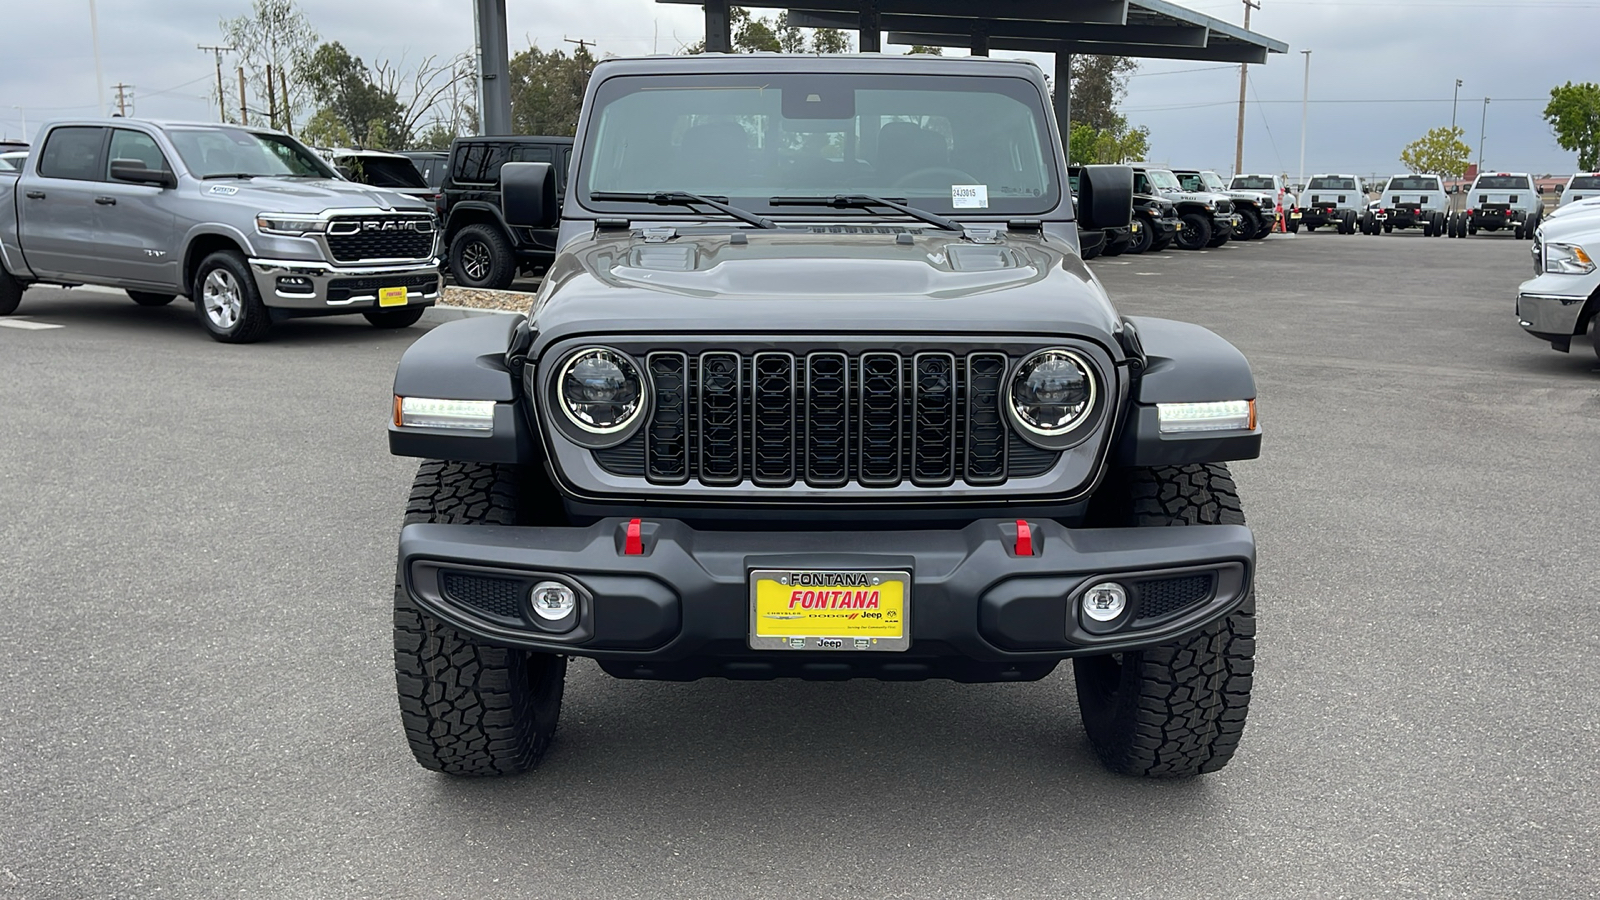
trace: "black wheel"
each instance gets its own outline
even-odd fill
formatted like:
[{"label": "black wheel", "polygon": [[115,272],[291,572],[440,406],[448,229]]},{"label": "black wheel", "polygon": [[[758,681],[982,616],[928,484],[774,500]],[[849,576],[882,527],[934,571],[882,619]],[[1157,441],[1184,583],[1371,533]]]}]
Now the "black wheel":
[{"label": "black wheel", "polygon": [[13,314],[20,304],[21,298],[26,286],[14,277],[2,267],[0,267],[0,316]]},{"label": "black wheel", "polygon": [[1593,350],[1595,351],[1597,358],[1600,358],[1600,315],[1591,319],[1589,331]]},{"label": "black wheel", "polygon": [[1258,240],[1264,239],[1275,231],[1275,222],[1264,214],[1258,218],[1258,230],[1252,239]]},{"label": "black wheel", "polygon": [[496,289],[504,289],[511,284],[517,273],[517,265],[514,251],[507,237],[498,227],[487,224],[473,224],[462,228],[452,240],[449,255],[450,272],[457,283],[466,287]]},{"label": "black wheel", "polygon": [[235,250],[213,252],[203,260],[195,273],[193,293],[197,320],[216,341],[227,343],[248,343],[257,341],[264,337],[271,324],[269,314],[261,299],[256,283],[243,256]]},{"label": "black wheel", "polygon": [[1287,232],[1291,234],[1298,234],[1301,227],[1301,221],[1297,219],[1291,219],[1287,227]]},{"label": "black wheel", "polygon": [[1142,254],[1152,249],[1155,242],[1155,229],[1150,218],[1140,215],[1137,220],[1140,225],[1139,233],[1134,235],[1127,252],[1131,254]]},{"label": "black wheel", "polygon": [[1443,235],[1447,226],[1447,218],[1443,212],[1435,212],[1433,215],[1433,236],[1437,237]]},{"label": "black wheel", "polygon": [[156,307],[168,305],[174,300],[176,295],[129,290],[126,294],[137,304],[144,307]]},{"label": "black wheel", "polygon": [[[1091,745],[1108,769],[1121,774],[1163,778],[1181,778],[1219,770],[1232,759],[1245,725],[1253,679],[1255,644],[1254,589],[1250,589],[1239,608],[1223,620],[1187,637],[1149,649],[1073,660],[1080,714]],[[1224,464],[1124,470],[1098,491],[1094,501],[1098,525],[1139,527],[1245,523],[1236,488]]]},{"label": "black wheel", "polygon": [[1261,220],[1259,216],[1247,208],[1240,208],[1238,212],[1242,220],[1240,224],[1233,230],[1232,239],[1239,240],[1253,240],[1259,230]]},{"label": "black wheel", "polygon": [[1114,239],[1108,238],[1106,241],[1101,254],[1106,257],[1114,257],[1119,256],[1127,251],[1131,243],[1131,235],[1120,235]]},{"label": "black wheel", "polygon": [[[402,585],[395,586],[394,621],[396,685],[403,727],[415,758],[425,768],[454,775],[485,776],[512,774],[535,767],[548,749],[559,718],[567,657],[481,644],[415,606]],[[432,460],[422,463],[411,492],[404,523],[491,524],[531,524],[519,511],[528,505],[526,485],[517,467]]]},{"label": "black wheel", "polygon": [[1149,249],[1149,252],[1161,252],[1166,250],[1174,242],[1174,237],[1169,236],[1154,240]]},{"label": "black wheel", "polygon": [[1433,221],[1430,219],[1424,219],[1421,224],[1422,232],[1424,237],[1433,237],[1435,234]]},{"label": "black wheel", "polygon": [[1176,245],[1182,250],[1200,250],[1207,246],[1212,238],[1212,227],[1208,216],[1200,213],[1189,213],[1181,217],[1183,227],[1175,239]]},{"label": "black wheel", "polygon": [[370,310],[363,313],[368,322],[377,328],[386,329],[396,329],[409,327],[421,319],[426,310],[424,306],[413,306],[409,307],[389,310]]},{"label": "black wheel", "polygon": [[1353,210],[1345,210],[1341,220],[1340,233],[1348,235],[1352,235],[1356,233],[1357,221],[1357,213]]}]

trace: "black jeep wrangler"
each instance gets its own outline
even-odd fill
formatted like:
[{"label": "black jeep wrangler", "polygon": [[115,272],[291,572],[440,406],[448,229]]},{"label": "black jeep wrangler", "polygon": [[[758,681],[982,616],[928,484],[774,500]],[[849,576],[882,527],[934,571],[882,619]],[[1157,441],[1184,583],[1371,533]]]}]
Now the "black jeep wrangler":
[{"label": "black jeep wrangler", "polygon": [[507,162],[534,162],[552,165],[558,198],[564,194],[574,140],[562,137],[493,136],[456,139],[452,144],[439,204],[449,271],[456,283],[467,287],[504,289],[521,273],[543,271],[555,258],[556,232],[554,228],[532,228],[509,225],[503,216],[500,199],[500,171]]},{"label": "black jeep wrangler", "polygon": [[[1071,658],[1087,741],[1115,772],[1177,778],[1220,769],[1233,756],[1245,724],[1253,676],[1255,547],[1225,462],[1259,455],[1255,381],[1245,357],[1210,330],[1176,321],[1119,315],[1078,254],[1063,156],[1042,74],[1031,62],[930,57],[702,56],[602,61],[588,84],[567,196],[559,203],[553,164],[508,162],[502,171],[504,219],[514,228],[559,228],[559,252],[526,316],[474,317],[437,327],[406,351],[395,378],[391,452],[422,458],[399,539],[394,623],[396,678],[404,730],[421,765],[460,776],[512,773],[537,765],[555,733],[569,657],[588,657],[616,678],[1037,680]],[[1131,170],[1107,166],[1084,171],[1101,224],[1131,209]]]}]

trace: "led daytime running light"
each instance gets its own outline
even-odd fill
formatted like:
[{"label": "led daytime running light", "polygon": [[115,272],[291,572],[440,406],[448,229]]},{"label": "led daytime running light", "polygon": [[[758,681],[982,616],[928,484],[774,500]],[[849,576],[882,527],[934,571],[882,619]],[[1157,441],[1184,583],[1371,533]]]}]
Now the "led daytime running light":
[{"label": "led daytime running light", "polygon": [[1157,404],[1160,434],[1168,434],[1236,430],[1249,431],[1255,428],[1255,400]]},{"label": "led daytime running light", "polygon": [[396,397],[395,425],[402,428],[426,428],[492,432],[496,405],[494,401],[472,400],[458,400],[410,397]]},{"label": "led daytime running light", "polygon": [[310,233],[324,233],[327,229],[327,221],[319,218],[284,214],[263,213],[256,216],[256,227],[261,233],[294,236],[300,236]]}]

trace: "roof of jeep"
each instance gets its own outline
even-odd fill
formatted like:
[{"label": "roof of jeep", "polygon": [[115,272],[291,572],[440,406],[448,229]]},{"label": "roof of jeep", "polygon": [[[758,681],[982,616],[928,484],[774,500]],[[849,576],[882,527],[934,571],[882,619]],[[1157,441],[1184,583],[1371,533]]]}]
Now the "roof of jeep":
[{"label": "roof of jeep", "polygon": [[[465,136],[454,138],[452,142],[461,143],[513,143],[570,144],[574,143],[574,138],[569,136],[538,136],[516,135],[491,135],[487,136]],[[447,153],[447,151],[428,151],[433,152]]]},{"label": "roof of jeep", "polygon": [[597,64],[593,74],[603,76],[732,72],[785,72],[868,73],[879,74],[889,71],[917,74],[949,74],[991,76],[1019,76],[1042,79],[1042,71],[1031,60],[978,57],[943,57],[924,54],[905,55],[885,54],[725,54],[712,53],[679,56],[665,55],[606,59]]}]

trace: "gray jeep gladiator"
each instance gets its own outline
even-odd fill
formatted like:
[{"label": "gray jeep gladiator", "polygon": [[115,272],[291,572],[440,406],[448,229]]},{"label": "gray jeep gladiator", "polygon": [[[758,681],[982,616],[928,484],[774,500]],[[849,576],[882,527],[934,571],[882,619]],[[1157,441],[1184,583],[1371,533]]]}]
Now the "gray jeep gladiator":
[{"label": "gray jeep gladiator", "polygon": [[20,173],[0,173],[0,315],[13,314],[30,284],[98,285],[124,289],[140,306],[163,306],[182,294],[194,301],[197,322],[216,340],[237,343],[260,340],[276,319],[361,312],[375,327],[398,328],[414,324],[439,295],[439,257],[434,212],[426,202],[396,192],[347,181],[315,153],[286,134],[264,129],[113,118],[53,122],[43,127],[38,147]]},{"label": "gray jeep gladiator", "polygon": [[[513,226],[559,228],[559,251],[527,314],[473,318],[438,326],[408,348],[395,374],[390,451],[422,461],[400,531],[394,600],[395,669],[401,720],[418,762],[457,776],[514,773],[538,764],[555,731],[569,657],[587,657],[616,678],[1040,680],[1071,658],[1087,741],[1114,772],[1178,778],[1221,769],[1233,756],[1246,721],[1254,660],[1254,542],[1225,462],[1259,455],[1253,374],[1243,354],[1206,328],[1118,312],[1079,255],[1060,141],[1042,73],[1029,61],[863,56],[702,56],[601,61],[586,89],[568,189],[559,207],[549,164],[508,162],[502,172],[504,216]],[[1083,203],[1128,221],[1132,171],[1115,166],[1085,169]]]}]

